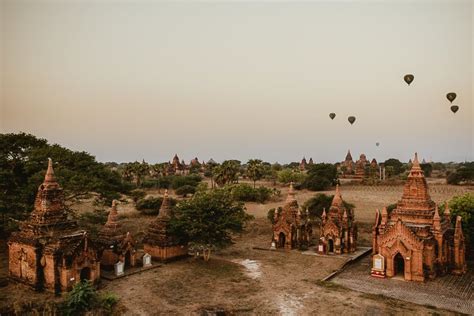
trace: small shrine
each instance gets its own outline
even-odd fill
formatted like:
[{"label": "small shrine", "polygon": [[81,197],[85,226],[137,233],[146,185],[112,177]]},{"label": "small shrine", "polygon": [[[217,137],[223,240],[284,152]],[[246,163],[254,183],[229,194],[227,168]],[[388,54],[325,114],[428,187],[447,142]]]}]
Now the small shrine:
[{"label": "small shrine", "polygon": [[14,232],[8,242],[9,250],[9,276],[11,280],[23,283],[31,286],[38,290],[45,290],[57,293],[70,290],[74,285],[82,280],[88,280],[94,283],[98,282],[100,278],[100,262],[98,258],[97,246],[90,240],[87,232],[78,228],[76,222],[68,218],[68,214],[64,202],[64,192],[57,182],[54,173],[52,160],[49,159],[47,171],[43,183],[39,186],[34,205],[34,209],[28,219],[21,223],[19,232]]},{"label": "small shrine", "polygon": [[169,230],[169,222],[173,216],[173,212],[170,204],[167,190],[166,189],[161,207],[160,208],[159,213],[155,220],[151,223],[143,240],[144,248],[145,253],[151,255],[153,259],[157,259],[162,261],[166,261],[188,255],[188,250],[187,245],[180,244],[177,240],[176,237],[171,234]]},{"label": "small shrine", "polygon": [[338,184],[336,187],[336,192],[332,201],[329,211],[323,210],[323,213],[321,217],[320,238],[317,252],[321,254],[334,254],[351,253],[356,250],[357,238],[357,227],[354,216],[353,210],[345,208]]},{"label": "small shrine", "polygon": [[272,244],[277,248],[293,249],[298,248],[307,247],[310,245],[312,237],[312,224],[310,220],[308,210],[302,212],[296,200],[292,182],[290,186],[287,198],[284,206],[282,207],[281,212],[275,211],[275,215],[273,227],[273,231]]}]

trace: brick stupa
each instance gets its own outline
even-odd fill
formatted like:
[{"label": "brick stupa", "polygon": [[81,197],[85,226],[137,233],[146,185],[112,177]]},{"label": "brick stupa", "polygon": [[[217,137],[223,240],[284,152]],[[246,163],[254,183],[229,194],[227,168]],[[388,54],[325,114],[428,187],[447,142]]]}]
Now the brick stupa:
[{"label": "brick stupa", "polygon": [[449,209],[447,205],[445,213],[440,217],[438,206],[431,200],[428,190],[428,186],[416,154],[404,188],[402,198],[398,202],[395,209],[390,212],[385,207],[381,213],[377,210],[375,224],[373,230],[373,254],[382,264],[375,265],[372,272],[373,276],[383,276],[392,277],[398,274],[406,280],[420,281],[450,272],[456,274],[463,274],[466,270],[464,238],[461,227],[461,217],[456,217],[456,223],[454,229],[451,222]]},{"label": "brick stupa", "polygon": [[98,281],[100,277],[100,264],[97,254],[97,249],[90,240],[86,231],[78,229],[76,222],[69,219],[64,202],[64,192],[57,182],[54,173],[51,159],[49,159],[47,171],[43,183],[39,186],[34,205],[34,209],[28,220],[22,223],[20,231],[13,233],[8,243],[9,247],[9,275],[12,280],[27,284],[39,290],[44,289],[57,293],[71,289],[73,285],[82,280]]},{"label": "brick stupa", "polygon": [[144,251],[152,256],[152,258],[157,259],[162,261],[166,261],[187,255],[188,250],[186,245],[181,244],[177,241],[176,236],[173,236],[169,231],[169,222],[173,216],[173,212],[170,204],[167,190],[166,189],[164,196],[158,215],[155,220],[151,223],[147,232],[143,240],[144,247]]}]

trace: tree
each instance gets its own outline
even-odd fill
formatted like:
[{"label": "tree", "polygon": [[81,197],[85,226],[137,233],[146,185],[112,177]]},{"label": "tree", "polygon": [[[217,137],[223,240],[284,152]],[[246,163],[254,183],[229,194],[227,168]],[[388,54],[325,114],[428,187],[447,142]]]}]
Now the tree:
[{"label": "tree", "polygon": [[305,174],[302,173],[298,170],[287,168],[280,170],[277,174],[278,180],[279,182],[285,184],[289,184],[290,182],[297,183],[301,183],[303,182],[305,178]]},{"label": "tree", "polygon": [[189,194],[194,194],[196,191],[196,186],[188,185],[185,185],[178,187],[175,191],[176,194],[182,196],[183,198],[187,196]]},{"label": "tree", "polygon": [[335,165],[331,164],[320,163],[310,166],[305,180],[302,184],[302,188],[303,187],[309,190],[315,191],[319,191],[326,190],[337,183],[337,169]]},{"label": "tree", "polygon": [[229,193],[229,189],[218,189],[209,191],[198,191],[190,200],[182,201],[175,208],[175,216],[170,222],[170,228],[175,236],[179,236],[179,240],[183,243],[189,243],[191,247],[202,249],[204,260],[209,260],[212,249],[221,248],[225,247],[232,243],[231,234],[241,232],[245,224],[252,216],[245,213],[243,203],[234,201]]},{"label": "tree", "polygon": [[386,171],[389,175],[390,176],[395,176],[401,174],[404,170],[404,164],[397,159],[391,158],[384,162],[384,166],[386,170]]},{"label": "tree", "polygon": [[92,192],[98,193],[100,199],[109,202],[113,199],[119,198],[120,193],[127,193],[131,187],[122,181],[119,173],[96,161],[93,156],[85,152],[76,152],[57,145],[50,145],[47,141],[25,133],[18,134],[0,134],[0,212],[1,216],[0,227],[0,234],[8,228],[9,218],[20,220],[24,219],[31,210],[38,187],[43,181],[47,166],[48,157],[53,159],[56,178],[64,190],[66,201],[70,202],[78,198],[87,196]]},{"label": "tree", "polygon": [[253,186],[255,189],[256,181],[262,179],[262,178],[264,174],[265,170],[262,160],[258,159],[252,159],[247,162],[247,168],[246,173],[249,178],[253,181]]},{"label": "tree", "polygon": [[[324,209],[326,209],[326,214],[329,210],[334,196],[332,195],[327,195],[322,193],[318,193],[313,197],[306,201],[302,208],[308,209],[309,213],[312,218],[321,218]],[[343,200],[343,205],[349,210],[354,210],[355,206]]]},{"label": "tree", "polygon": [[433,169],[432,165],[429,163],[421,163],[420,166],[424,173],[425,177],[431,177],[431,176]]},{"label": "tree", "polygon": [[460,164],[456,171],[448,174],[447,179],[447,183],[450,184],[454,184],[456,185],[462,183],[470,183],[474,182],[474,162],[465,162],[467,163]]},{"label": "tree", "polygon": [[220,186],[227,184],[237,183],[240,167],[240,161],[234,160],[225,160],[221,165],[217,166],[213,170],[213,174],[215,182]]},{"label": "tree", "polygon": [[144,161],[142,161],[142,163],[135,161],[136,162],[128,163],[125,165],[124,174],[124,178],[128,180],[133,182],[137,187],[141,187],[143,180],[144,177],[150,174],[150,166]]},{"label": "tree", "polygon": [[453,224],[455,221],[457,216],[462,216],[462,227],[466,242],[466,249],[471,258],[474,257],[474,250],[472,246],[474,239],[474,194],[470,193],[466,193],[465,195],[453,197],[449,203]]}]

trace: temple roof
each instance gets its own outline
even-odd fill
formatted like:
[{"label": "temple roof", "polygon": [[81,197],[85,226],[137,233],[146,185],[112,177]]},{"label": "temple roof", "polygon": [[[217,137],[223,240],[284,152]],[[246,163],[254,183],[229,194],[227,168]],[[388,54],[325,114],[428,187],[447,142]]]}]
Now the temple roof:
[{"label": "temple roof", "polygon": [[348,150],[348,152],[346,156],[345,161],[352,161],[353,159],[351,155],[350,150]]},{"label": "temple roof", "polygon": [[161,206],[159,211],[158,218],[163,219],[169,219],[172,215],[172,210],[168,195],[168,190],[165,190],[165,192]]},{"label": "temple roof", "polygon": [[104,226],[98,234],[100,239],[104,241],[111,241],[123,237],[122,226],[118,219],[117,202],[116,200],[113,200],[111,209],[108,215],[108,219]]}]

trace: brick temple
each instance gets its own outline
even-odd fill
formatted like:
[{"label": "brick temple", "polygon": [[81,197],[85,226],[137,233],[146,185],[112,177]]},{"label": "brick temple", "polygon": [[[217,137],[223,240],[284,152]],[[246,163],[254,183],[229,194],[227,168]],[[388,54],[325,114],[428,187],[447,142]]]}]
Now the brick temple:
[{"label": "brick temple", "polygon": [[335,194],[328,212],[324,210],[321,218],[320,237],[319,243],[317,251],[322,254],[333,254],[350,253],[356,251],[357,235],[357,227],[354,216],[354,211],[345,207],[340,191],[339,185],[337,185]]},{"label": "brick temple", "polygon": [[57,182],[54,173],[51,159],[49,159],[47,171],[43,183],[39,186],[34,205],[34,209],[28,219],[21,223],[19,232],[14,232],[8,242],[9,250],[9,279],[27,284],[38,290],[45,290],[57,293],[70,290],[74,285],[82,280],[98,281],[100,277],[100,264],[97,254],[97,248],[90,240],[86,231],[78,229],[76,222],[68,218],[68,214],[64,202],[64,192]]},{"label": "brick temple", "polygon": [[171,234],[169,230],[169,222],[173,215],[172,209],[169,201],[167,189],[164,195],[162,204],[160,208],[159,213],[155,220],[151,223],[143,240],[144,247],[144,251],[152,256],[152,258],[164,261],[188,255],[188,249],[186,245],[181,244],[177,241],[176,237]]},{"label": "brick temple", "polygon": [[114,200],[112,203],[112,207],[108,215],[107,221],[98,234],[98,243],[101,247],[101,264],[102,268],[111,270],[118,261],[123,262],[126,268],[135,266],[137,253],[134,240],[129,232],[124,233],[122,226],[118,218],[117,202]]},{"label": "brick temple", "polygon": [[282,207],[281,212],[275,211],[275,215],[273,227],[273,234],[272,243],[278,248],[291,249],[305,247],[309,246],[312,236],[312,225],[309,216],[308,211],[302,212],[295,197],[295,195],[292,182],[291,182],[285,205]]},{"label": "brick temple", "polygon": [[451,222],[451,217],[449,209],[446,204],[446,209],[443,215],[439,215],[438,206],[431,200],[428,190],[428,186],[416,154],[404,188],[402,198],[398,202],[395,209],[389,213],[385,207],[381,213],[377,210],[375,224],[373,228],[373,262],[372,275],[380,277],[393,277],[398,275],[406,280],[420,281],[450,272],[454,274],[463,274],[466,270],[464,237],[461,226],[461,217],[457,216],[454,228]]}]

